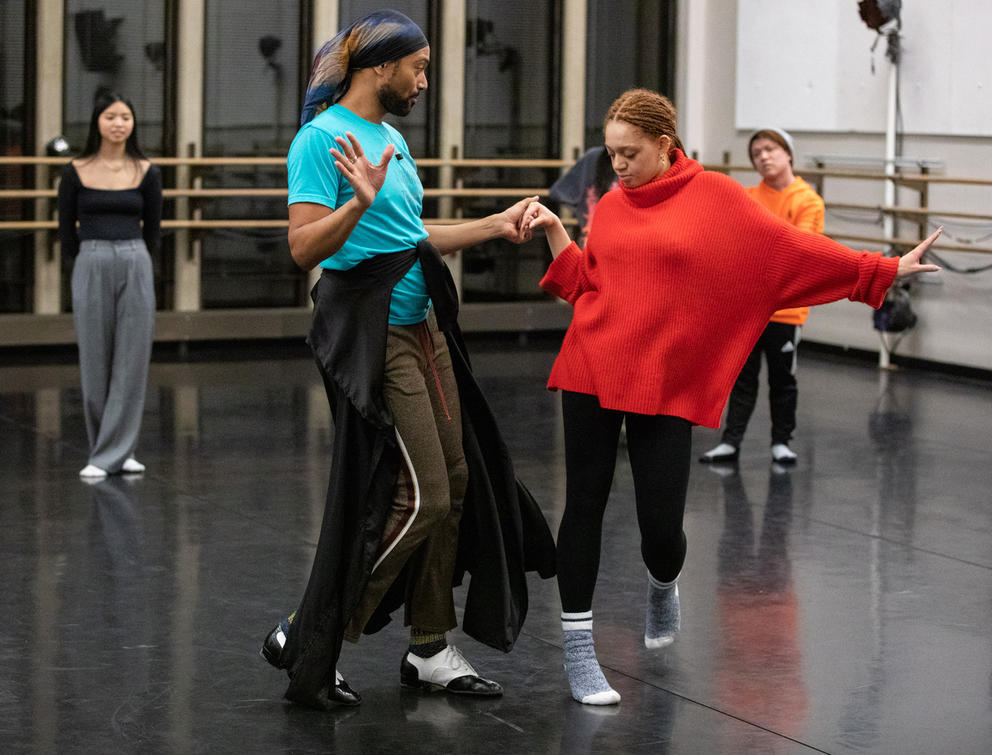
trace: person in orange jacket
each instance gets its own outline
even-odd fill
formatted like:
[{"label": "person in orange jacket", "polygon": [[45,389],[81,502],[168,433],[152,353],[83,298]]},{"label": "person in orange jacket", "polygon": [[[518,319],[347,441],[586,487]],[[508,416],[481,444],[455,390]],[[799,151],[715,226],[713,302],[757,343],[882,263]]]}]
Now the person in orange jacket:
[{"label": "person in orange jacket", "polygon": [[[773,461],[782,464],[794,464],[798,458],[789,445],[796,423],[797,391],[796,360],[802,325],[809,314],[809,307],[786,308],[775,312],[744,365],[730,395],[724,429],[720,444],[703,454],[699,461],[706,463],[732,462],[738,458],[740,446],[757,400],[762,354],[767,362],[771,424],[771,454]],[[748,195],[775,215],[804,231],[822,233],[824,226],[824,202],[811,186],[793,173],[794,144],[786,130],[767,128],[755,132],[750,138],[748,150],[751,162],[762,178],[761,184],[745,189]]]}]

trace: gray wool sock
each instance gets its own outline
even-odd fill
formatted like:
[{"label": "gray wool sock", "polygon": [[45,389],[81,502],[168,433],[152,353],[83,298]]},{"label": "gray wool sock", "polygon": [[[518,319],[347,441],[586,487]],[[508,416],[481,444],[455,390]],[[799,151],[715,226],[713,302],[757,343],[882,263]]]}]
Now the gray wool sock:
[{"label": "gray wool sock", "polygon": [[655,649],[664,647],[672,643],[680,627],[680,606],[677,579],[669,583],[658,582],[648,573],[648,583],[644,643],[647,648]]},{"label": "gray wool sock", "polygon": [[585,612],[581,614],[569,613],[562,613],[564,636],[564,663],[573,698],[580,703],[594,705],[606,705],[615,704],[620,701],[620,695],[612,689],[602,672],[596,657],[591,626],[592,622],[592,612]]}]

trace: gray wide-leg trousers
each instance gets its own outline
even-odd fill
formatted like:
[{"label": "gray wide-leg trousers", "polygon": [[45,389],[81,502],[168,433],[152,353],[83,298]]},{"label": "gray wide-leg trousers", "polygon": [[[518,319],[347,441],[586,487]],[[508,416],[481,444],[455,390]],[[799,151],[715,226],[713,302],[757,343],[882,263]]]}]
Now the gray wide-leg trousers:
[{"label": "gray wide-leg trousers", "polygon": [[143,239],[115,241],[83,241],[72,272],[72,292],[73,314],[79,352],[84,413],[90,451],[88,463],[111,473],[119,472],[124,461],[134,454],[142,419],[154,326],[155,307],[152,263]]}]

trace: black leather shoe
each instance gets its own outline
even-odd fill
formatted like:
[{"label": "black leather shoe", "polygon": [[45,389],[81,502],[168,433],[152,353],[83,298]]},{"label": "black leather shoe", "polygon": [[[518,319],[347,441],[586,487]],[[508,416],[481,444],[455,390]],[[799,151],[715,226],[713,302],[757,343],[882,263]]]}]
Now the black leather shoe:
[{"label": "black leather shoe", "polygon": [[285,694],[287,700],[319,710],[330,710],[338,706],[347,706],[351,707],[358,706],[361,702],[361,696],[349,686],[340,673],[335,671],[336,680],[332,691],[328,686],[323,687],[315,696],[296,689],[292,683]]},{"label": "black leather shoe", "polygon": [[359,693],[351,688],[340,673],[336,670],[336,683],[331,698],[337,704],[348,706],[358,706],[361,702],[361,697]]},{"label": "black leather shoe", "polygon": [[428,690],[443,690],[453,694],[492,697],[502,696],[503,689],[497,682],[479,677],[474,669],[453,645],[448,645],[444,650],[429,658],[421,658],[408,652],[404,657],[401,666],[401,682],[403,686]]},{"label": "black leather shoe", "polygon": [[282,620],[266,637],[260,650],[262,657],[271,665],[278,669],[284,669],[286,665],[281,662],[282,651],[285,645],[290,623],[290,618]]},{"label": "black leather shoe", "polygon": [[[361,698],[360,694],[349,686],[341,674],[336,669],[334,689],[330,690],[326,687],[322,688],[316,697],[299,695],[290,696],[288,692],[286,698],[319,709],[326,709],[335,705],[356,706],[360,704]],[[265,638],[260,653],[267,662],[279,669],[283,669],[287,667],[282,660],[282,653],[292,619],[292,615],[279,623]]]}]

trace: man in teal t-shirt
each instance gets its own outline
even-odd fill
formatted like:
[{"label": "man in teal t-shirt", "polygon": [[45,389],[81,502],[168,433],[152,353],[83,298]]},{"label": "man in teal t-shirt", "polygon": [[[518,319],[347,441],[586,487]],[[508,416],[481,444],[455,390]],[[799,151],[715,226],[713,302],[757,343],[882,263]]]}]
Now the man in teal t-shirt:
[{"label": "man in teal t-shirt", "polygon": [[[423,191],[415,163],[401,134],[389,124],[370,122],[339,103],[330,107],[300,129],[290,148],[288,160],[289,204],[313,203],[335,209],[354,197],[354,189],[335,167],[330,150],[338,146],[334,139],[349,132],[354,134],[369,160],[378,164],[387,147],[393,144],[395,151],[384,181],[373,202],[337,252],[319,264],[323,268],[345,270],[377,254],[399,252],[413,248],[429,235],[421,219]],[[413,324],[425,320],[428,309],[428,299],[421,266],[418,261],[395,288],[390,304],[390,324]]]},{"label": "man in teal t-shirt", "polygon": [[[397,11],[377,11],[354,22],[321,49],[314,62],[300,129],[288,153],[290,254],[300,267],[345,271],[380,255],[408,252],[426,238],[444,255],[498,236],[518,243],[530,237],[520,222],[530,197],[490,217],[453,225],[425,226],[420,218],[424,191],[405,140],[396,129],[382,121],[385,115],[406,116],[426,87],[430,48],[420,28]],[[410,627],[410,643],[401,668],[401,682],[407,686],[438,688],[461,695],[501,696],[501,685],[479,676],[445,635],[456,623],[451,589],[467,470],[462,444],[461,409],[449,351],[432,313],[422,266],[417,260],[391,291],[382,396],[393,420],[403,460],[374,566],[355,607],[345,606],[344,639],[357,642],[371,616],[399,575],[406,574],[406,622]],[[282,651],[294,626],[324,627],[325,618],[292,615],[279,624],[266,639],[262,654],[278,668],[288,665]],[[318,708],[333,704],[357,704],[360,699],[335,668],[333,682],[319,694],[291,698]],[[336,591],[319,574],[318,562],[331,556],[319,551],[306,593]]]}]

